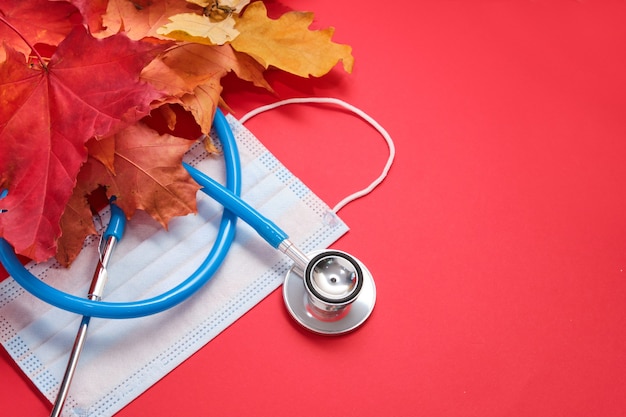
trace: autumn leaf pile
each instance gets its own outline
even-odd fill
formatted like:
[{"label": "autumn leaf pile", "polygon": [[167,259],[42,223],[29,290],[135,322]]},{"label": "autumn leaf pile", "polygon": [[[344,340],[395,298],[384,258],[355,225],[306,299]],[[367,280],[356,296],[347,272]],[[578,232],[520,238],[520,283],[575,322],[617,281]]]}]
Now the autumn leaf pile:
[{"label": "autumn leaf pile", "polygon": [[332,43],[333,29],[309,30],[313,17],[312,13],[290,11],[275,19],[269,18],[263,1],[234,0],[0,0],[0,206],[0,236],[8,241],[18,253],[40,262],[54,256],[64,265],[69,265],[79,252],[85,237],[95,232],[87,196],[95,190],[105,186],[108,197],[116,196],[118,204],[130,218],[136,210],[145,210],[165,227],[172,217],[196,212],[196,185],[181,165],[182,157],[194,141],[156,132],[145,121],[152,111],[164,115],[170,127],[176,126],[176,115],[171,106],[178,106],[191,114],[203,133],[208,133],[222,92],[221,79],[230,72],[257,87],[272,90],[263,73],[271,67],[304,77],[324,75],[340,61],[349,73],[353,63],[350,46]]}]

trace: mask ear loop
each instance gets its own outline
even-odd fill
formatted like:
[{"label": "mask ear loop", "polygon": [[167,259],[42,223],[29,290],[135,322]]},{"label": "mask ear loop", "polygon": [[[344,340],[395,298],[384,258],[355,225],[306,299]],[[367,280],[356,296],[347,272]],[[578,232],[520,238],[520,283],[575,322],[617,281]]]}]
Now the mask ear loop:
[{"label": "mask ear loop", "polygon": [[372,192],[387,176],[395,158],[395,145],[389,133],[372,117],[362,110],[340,99],[327,97],[311,97],[307,98],[293,98],[280,101],[267,105],[259,107],[247,113],[238,120],[242,125],[251,118],[263,112],[277,108],[285,105],[294,104],[307,104],[311,103],[332,104],[345,108],[360,117],[377,130],[384,139],[388,147],[389,153],[387,160],[380,175],[375,179],[366,187],[349,195],[336,204],[332,209],[332,213],[336,213],[348,204]]}]

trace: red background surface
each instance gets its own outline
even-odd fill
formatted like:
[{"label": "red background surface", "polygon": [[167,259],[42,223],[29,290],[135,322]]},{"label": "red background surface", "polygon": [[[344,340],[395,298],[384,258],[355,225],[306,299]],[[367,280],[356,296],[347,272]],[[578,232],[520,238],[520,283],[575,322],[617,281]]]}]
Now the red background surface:
[{"label": "red background surface", "polygon": [[[353,74],[347,76],[338,68],[328,77],[306,81],[274,73],[269,76],[278,98],[228,79],[225,98],[237,115],[284,97],[327,96],[339,97],[367,111],[386,127],[397,143],[398,157],[389,177],[377,191],[339,212],[352,230],[334,246],[360,256],[377,279],[378,304],[367,324],[356,332],[340,338],[323,338],[299,329],[286,314],[278,290],[117,415],[121,416],[241,416],[315,416],[323,414],[350,416],[626,416],[626,3],[622,1],[510,1],[504,2],[410,1],[267,1],[274,16],[287,9],[314,10],[316,28],[336,26],[335,41],[353,45],[356,62]],[[376,132],[351,114],[328,107],[309,105],[284,108],[252,119],[247,125],[282,162],[331,205],[378,174],[386,158],[386,148]],[[47,416],[50,408],[2,349],[0,353],[0,413],[4,416]]]}]

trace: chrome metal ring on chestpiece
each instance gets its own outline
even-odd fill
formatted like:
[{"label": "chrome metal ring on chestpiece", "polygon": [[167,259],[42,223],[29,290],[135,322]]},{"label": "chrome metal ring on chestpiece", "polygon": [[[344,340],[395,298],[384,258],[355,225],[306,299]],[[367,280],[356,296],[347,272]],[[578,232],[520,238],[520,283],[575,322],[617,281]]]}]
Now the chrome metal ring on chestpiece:
[{"label": "chrome metal ring on chestpiece", "polygon": [[370,316],[375,304],[376,296],[376,289],[372,275],[362,262],[347,253],[335,250],[322,250],[309,253],[310,259],[304,271],[295,265],[287,272],[283,286],[283,297],[288,310],[293,318],[301,325],[312,332],[325,335],[338,335],[347,333],[357,328]]}]

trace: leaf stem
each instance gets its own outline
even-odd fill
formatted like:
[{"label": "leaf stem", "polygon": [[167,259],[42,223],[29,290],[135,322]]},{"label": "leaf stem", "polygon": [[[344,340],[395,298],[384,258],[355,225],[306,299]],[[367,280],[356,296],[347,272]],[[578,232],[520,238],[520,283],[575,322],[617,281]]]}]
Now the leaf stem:
[{"label": "leaf stem", "polygon": [[16,33],[31,49],[33,53],[34,53],[43,69],[48,69],[43,58],[40,54],[28,40],[24,37],[20,31],[7,20],[5,18],[1,13],[0,16],[0,22],[4,23],[8,27]]}]

